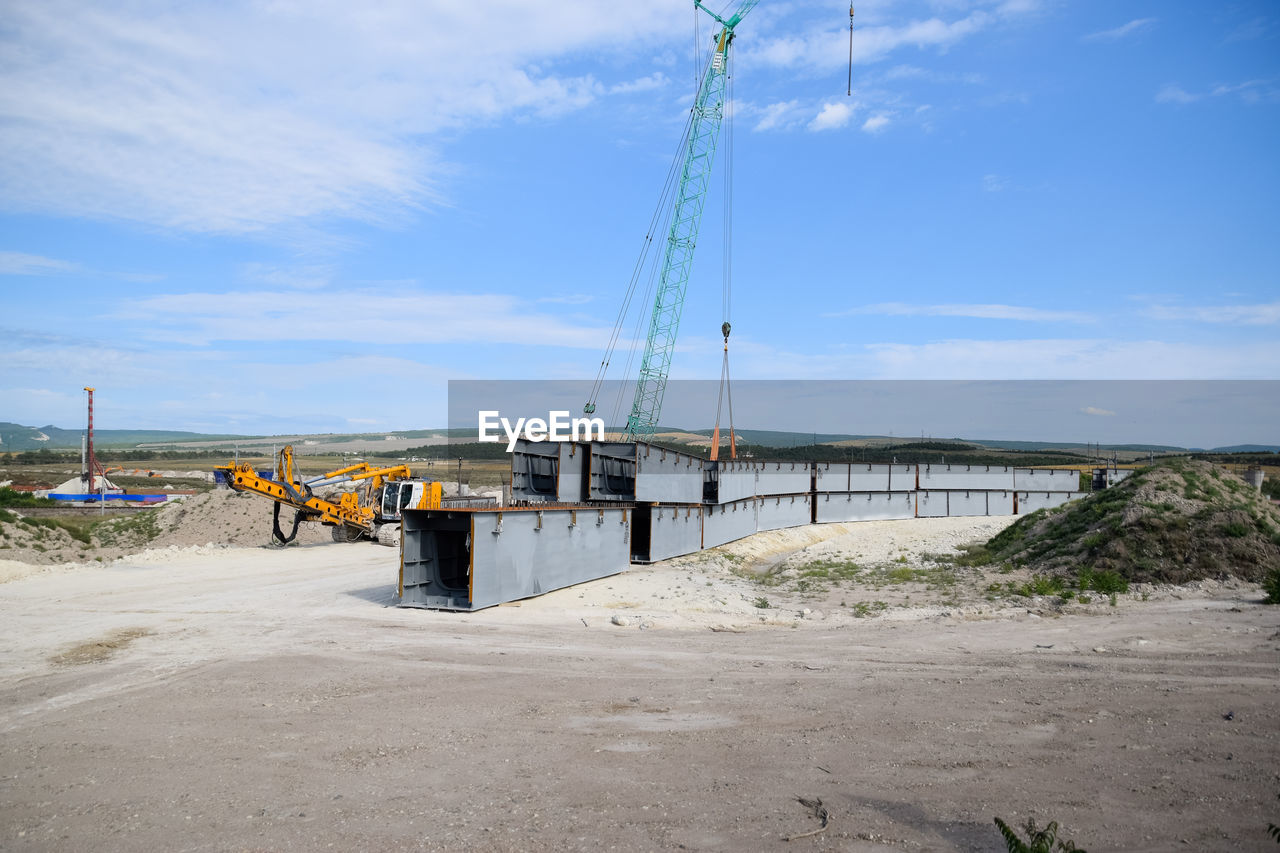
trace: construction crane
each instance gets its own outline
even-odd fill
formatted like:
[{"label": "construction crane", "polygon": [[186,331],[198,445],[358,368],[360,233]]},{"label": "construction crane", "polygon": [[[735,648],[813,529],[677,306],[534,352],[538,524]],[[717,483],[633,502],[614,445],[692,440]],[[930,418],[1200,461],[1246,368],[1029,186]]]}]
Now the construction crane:
[{"label": "construction crane", "polygon": [[[374,468],[367,463],[359,463],[304,480],[296,468],[293,446],[287,445],[277,454],[276,480],[261,477],[249,463],[230,463],[215,469],[224,473],[228,486],[234,490],[257,494],[273,500],[273,542],[283,545],[294,541],[302,521],[318,522],[331,527],[334,541],[349,542],[364,538],[391,546],[399,545],[401,513],[404,508],[437,509],[441,507],[442,489],[441,483],[414,478],[406,465]],[[364,494],[354,491],[343,493],[336,502],[315,496],[312,490],[348,482],[361,482],[365,484]],[[294,508],[295,514],[291,532],[286,535],[280,527],[280,510],[282,506]]]},{"label": "construction crane", "polygon": [[[625,432],[628,440],[645,440],[654,434],[662,405],[706,197],[719,134],[726,108],[726,83],[729,76],[730,52],[736,27],[759,0],[743,0],[733,14],[726,18],[711,11],[699,0],[694,0],[695,7],[710,15],[720,26],[695,98],[683,148],[683,158],[644,350]],[[619,333],[616,328],[591,397],[584,409],[585,414],[595,413],[595,401]]]}]

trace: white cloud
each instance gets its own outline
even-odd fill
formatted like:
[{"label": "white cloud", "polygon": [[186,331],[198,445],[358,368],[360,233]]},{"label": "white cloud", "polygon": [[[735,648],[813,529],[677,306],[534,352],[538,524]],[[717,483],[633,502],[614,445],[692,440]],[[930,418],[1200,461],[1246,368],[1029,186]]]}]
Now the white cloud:
[{"label": "white cloud", "polygon": [[529,346],[537,339],[559,347],[602,349],[610,337],[606,328],[574,324],[558,314],[539,314],[518,297],[496,294],[428,293],[382,289],[364,291],[352,289],[311,293],[304,299],[289,291],[166,294],[143,298],[126,304],[113,319],[135,323],[138,336],[146,340],[201,346],[220,341],[263,341],[263,325],[269,323],[272,341],[326,341],[367,344],[409,341],[429,343],[514,344]]},{"label": "white cloud", "polygon": [[878,133],[885,129],[890,123],[890,118],[884,114],[877,114],[868,118],[861,127],[861,130],[868,133]]},{"label": "white cloud", "polygon": [[672,81],[663,73],[659,71],[638,79],[613,85],[609,90],[610,94],[629,94],[649,91],[667,86]]},{"label": "white cloud", "polygon": [[1000,192],[1007,188],[1008,184],[1007,179],[999,175],[993,174],[988,174],[983,176],[983,190],[986,192]]},{"label": "white cloud", "polygon": [[829,103],[823,105],[817,116],[809,123],[808,129],[812,131],[820,131],[838,129],[847,125],[852,117],[853,113],[853,107],[847,103],[837,102]]},{"label": "white cloud", "polygon": [[[331,405],[336,388],[341,388],[342,411],[373,414],[389,429],[418,428],[444,424],[447,379],[472,378],[468,372],[453,367],[445,370],[408,356],[358,354],[374,347],[350,346],[357,354],[340,354],[345,344],[331,340],[319,349],[302,344],[282,358],[261,340],[220,351],[185,347],[124,348],[112,340],[61,338],[5,330],[19,341],[18,351],[0,361],[0,399],[5,401],[5,418],[21,423],[74,426],[84,422],[84,395],[78,389],[87,383],[97,386],[95,418],[103,428],[162,428],[263,434],[350,430],[345,418]],[[377,342],[392,351],[422,349],[402,346],[403,339]],[[241,325],[262,327],[261,318],[242,319]],[[67,393],[46,389],[75,389]]]},{"label": "white cloud", "polygon": [[1180,103],[1184,104],[1193,102],[1200,99],[1202,96],[1189,93],[1176,84],[1167,84],[1157,93],[1156,98],[1157,102],[1168,103]]},{"label": "white cloud", "polygon": [[846,374],[882,378],[974,379],[979,378],[1036,379],[1273,379],[1275,363],[1280,363],[1280,342],[1245,344],[1202,345],[1155,341],[1123,341],[1100,339],[1036,339],[1030,340],[949,340],[920,344],[886,344],[870,346],[872,364],[864,374]]},{"label": "white cloud", "polygon": [[[943,50],[1001,21],[1034,11],[1037,5],[1029,0],[1011,0],[990,11],[975,9],[962,17],[946,20],[939,16],[897,24],[855,24],[853,36],[853,59],[856,64],[869,64],[879,61],[900,48],[932,49]],[[755,38],[749,48],[747,58],[751,63],[791,68],[806,68],[819,72],[827,72],[848,65],[848,29],[825,26],[813,28],[802,34]]]},{"label": "white cloud", "polygon": [[1115,28],[1096,32],[1087,35],[1082,38],[1088,41],[1112,41],[1121,39],[1127,36],[1145,29],[1157,22],[1157,18],[1142,18],[1132,20],[1125,24]]},{"label": "white cloud", "polygon": [[999,304],[945,304],[921,305],[902,303],[880,303],[855,308],[827,316],[881,315],[890,316],[943,316],[1040,322],[1064,322],[1087,323],[1096,321],[1093,316],[1082,312],[1048,310],[1029,307]]},{"label": "white cloud", "polygon": [[1092,416],[1115,416],[1117,412],[1092,406],[1087,406],[1080,409],[1081,413]]},{"label": "white cloud", "polygon": [[1146,313],[1155,319],[1179,321],[1188,320],[1201,323],[1239,325],[1273,325],[1280,324],[1280,301],[1249,305],[1201,306],[1174,306],[1156,305],[1146,309]]},{"label": "white cloud", "polygon": [[[0,39],[0,149],[0,203],[9,209],[138,221],[195,231],[250,232],[302,221],[340,217],[379,222],[439,199],[440,165],[431,148],[432,134],[445,129],[462,129],[512,116],[551,116],[586,105],[609,89],[591,75],[562,74],[552,62],[606,44],[644,57],[654,45],[687,30],[687,8],[673,0],[652,4],[643,16],[602,15],[589,0],[542,3],[531,0],[425,4],[401,0],[371,6],[331,2],[174,4],[153,0],[111,6],[52,0],[8,7]],[[660,84],[660,74],[618,85],[619,93]]]},{"label": "white cloud", "polygon": [[1274,365],[1280,362],[1280,341],[1210,344],[1196,344],[1151,340],[1081,339],[950,339],[917,343],[890,342],[840,345],[825,353],[801,353],[743,339],[737,345],[736,379],[793,379],[799,376],[811,379],[1009,379],[1274,379]]},{"label": "white cloud", "polygon": [[314,290],[328,285],[332,278],[332,269],[323,265],[315,265],[300,267],[280,267],[256,262],[243,264],[240,269],[242,277],[249,281],[279,287],[286,287],[301,290]]},{"label": "white cloud", "polygon": [[790,100],[783,102],[777,102],[754,111],[759,113],[761,117],[754,127],[754,131],[760,131],[785,128],[800,123],[807,113],[798,100]]},{"label": "white cloud", "polygon": [[45,275],[76,271],[79,267],[75,264],[65,261],[47,258],[42,256],[16,252],[0,251],[0,275]]},{"label": "white cloud", "polygon": [[1167,84],[1156,93],[1156,102],[1169,103],[1188,104],[1208,98],[1215,98],[1235,94],[1243,101],[1249,104],[1270,103],[1280,102],[1280,88],[1274,79],[1254,79],[1235,84],[1220,84],[1205,92],[1189,92],[1176,84]]}]

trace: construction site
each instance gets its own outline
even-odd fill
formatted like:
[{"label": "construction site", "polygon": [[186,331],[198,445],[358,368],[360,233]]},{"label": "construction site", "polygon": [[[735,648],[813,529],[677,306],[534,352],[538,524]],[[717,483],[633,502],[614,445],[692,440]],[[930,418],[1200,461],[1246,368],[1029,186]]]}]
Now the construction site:
[{"label": "construction site", "polygon": [[[596,417],[609,371],[625,352],[629,408],[588,435],[558,441],[510,431],[506,453],[485,449],[485,411],[464,413],[479,433],[320,444],[301,435],[174,445],[140,468],[149,447],[95,443],[94,386],[84,387],[87,418],[80,451],[0,454],[0,848],[7,850],[775,850],[1050,850],[1254,850],[1280,837],[1280,707],[1275,700],[1280,613],[1280,517],[1275,453],[1037,452],[944,441],[858,446],[829,442],[743,452],[730,375],[732,283],[725,272],[718,400],[707,400],[708,435],[678,442],[660,425],[703,212],[732,88],[733,39],[757,0],[717,13],[695,1],[695,14],[713,28],[693,105],[582,416]],[[853,94],[853,11],[850,7],[849,94]]]}]

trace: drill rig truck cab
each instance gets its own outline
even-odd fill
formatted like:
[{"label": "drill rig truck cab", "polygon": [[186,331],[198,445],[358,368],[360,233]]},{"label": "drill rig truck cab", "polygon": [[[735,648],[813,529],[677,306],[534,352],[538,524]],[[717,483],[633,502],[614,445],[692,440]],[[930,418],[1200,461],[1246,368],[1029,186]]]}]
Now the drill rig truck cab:
[{"label": "drill rig truck cab", "polygon": [[[334,541],[345,542],[367,539],[391,546],[399,545],[401,515],[404,508],[434,509],[441,506],[442,487],[440,483],[411,477],[409,467],[402,465],[375,469],[367,463],[360,463],[303,480],[296,469],[293,446],[286,446],[278,454],[274,480],[260,477],[249,463],[219,465],[230,488],[263,496],[273,500],[273,542],[282,545],[292,543],[302,522],[319,522],[331,528]],[[313,490],[348,482],[361,483],[365,488],[327,497],[318,497]],[[293,508],[295,512],[292,528],[286,536],[280,525],[281,506]]]}]

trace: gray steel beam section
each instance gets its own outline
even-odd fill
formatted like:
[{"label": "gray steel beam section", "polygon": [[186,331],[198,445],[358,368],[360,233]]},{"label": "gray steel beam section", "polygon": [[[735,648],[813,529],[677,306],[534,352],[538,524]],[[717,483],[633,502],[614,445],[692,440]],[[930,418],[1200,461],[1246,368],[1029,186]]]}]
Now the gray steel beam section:
[{"label": "gray steel beam section", "polygon": [[538,509],[448,510],[404,510],[399,598],[402,605],[454,610],[475,610],[619,573],[630,565],[629,524],[630,507],[575,507]]},{"label": "gray steel beam section", "polygon": [[813,463],[793,461],[765,461],[760,464],[756,480],[756,496],[797,494],[810,491],[812,485],[811,472]]},{"label": "gray steel beam section", "polygon": [[[830,462],[819,462],[814,464],[814,481],[817,492],[846,492],[851,490],[850,481],[850,463]],[[887,490],[887,477],[886,475],[885,486],[883,490]]]},{"label": "gray steel beam section", "polygon": [[635,485],[635,500],[640,502],[699,503],[703,500],[704,461],[698,457],[643,443],[635,443],[636,472]]},{"label": "gray steel beam section", "polygon": [[588,466],[589,499],[595,501],[618,501],[631,502],[635,501],[636,451],[638,444],[627,442],[594,442],[583,445],[589,455],[584,460]]},{"label": "gray steel beam section", "polygon": [[756,514],[757,508],[757,500],[753,498],[704,507],[702,547],[709,548],[746,537],[756,532],[757,528]]},{"label": "gray steel beam section", "polygon": [[805,525],[811,523],[811,493],[790,495],[764,496],[757,498],[757,532]]},{"label": "gray steel beam section", "polygon": [[[642,555],[632,554],[639,562],[652,562],[699,551],[702,547],[702,522],[703,508],[699,506],[656,506],[648,509],[650,530],[648,553]],[[645,512],[646,508],[639,508],[636,512]]]},{"label": "gray steel beam section", "polygon": [[980,466],[937,464],[919,465],[918,485],[921,490],[1014,490],[1014,474],[1012,468],[1000,466]]},{"label": "gray steel beam section", "polygon": [[907,464],[833,463],[815,463],[815,491],[835,493],[864,492],[913,491],[916,486],[916,466]]},{"label": "gray steel beam section", "polygon": [[[847,491],[853,492],[872,491],[890,491],[890,465],[859,464],[855,463],[850,466],[849,484]],[[897,487],[899,491],[909,491],[914,489],[914,483],[909,486],[902,484]]]},{"label": "gray steel beam section", "polygon": [[1015,515],[1015,493],[1011,490],[992,490],[987,493],[987,514],[992,516],[1003,515]]},{"label": "gray steel beam section", "polygon": [[559,466],[559,451],[556,445],[519,439],[511,455],[511,495],[514,500],[547,501],[558,501],[556,494]]},{"label": "gray steel beam section", "polygon": [[713,464],[717,467],[713,473],[708,463],[708,476],[714,476],[718,484],[715,494],[715,503],[727,503],[751,497],[756,494],[756,478],[761,463],[742,460],[723,460]]},{"label": "gray steel beam section", "polygon": [[[974,516],[984,516],[988,514],[988,493],[984,491],[964,491],[954,490],[947,492],[946,498],[947,510],[947,515],[951,517]],[[1010,496],[1010,508],[1013,500]]]},{"label": "gray steel beam section", "polygon": [[583,486],[583,471],[586,453],[582,444],[570,442],[532,442],[526,439],[518,439],[511,455],[511,472],[512,496],[513,500],[577,503],[587,499]]},{"label": "gray steel beam section", "polygon": [[915,517],[915,493],[907,491],[897,492],[868,491],[857,492],[818,493],[814,495],[816,519],[817,523],[827,523],[874,520],[906,519]]},{"label": "gray steel beam section", "polygon": [[921,518],[928,517],[946,517],[948,513],[948,492],[939,490],[918,490],[916,494],[916,516]]},{"label": "gray steel beam section", "polygon": [[1037,491],[1033,492],[1018,490],[1016,494],[1017,502],[1017,514],[1021,515],[1028,514],[1040,509],[1053,508],[1074,500],[1084,497],[1088,493],[1077,491],[1061,491],[1055,492]]},{"label": "gray steel beam section", "polygon": [[1076,491],[1079,487],[1079,472],[1068,469],[1038,469],[1014,468],[1014,487],[1016,491],[1045,491],[1049,492],[1062,491]]},{"label": "gray steel beam section", "polygon": [[[948,516],[955,517],[988,515],[988,491],[964,491],[954,490],[948,492],[947,499]],[[1012,499],[1010,495],[1010,508],[1012,505]]]},{"label": "gray steel beam section", "polygon": [[559,466],[557,486],[557,501],[561,503],[579,503],[588,499],[584,483],[584,478],[589,452],[583,444],[571,442],[559,443]]},{"label": "gray steel beam section", "polygon": [[888,491],[915,491],[918,486],[918,475],[917,466],[913,464],[895,464],[887,465],[889,472]]}]

